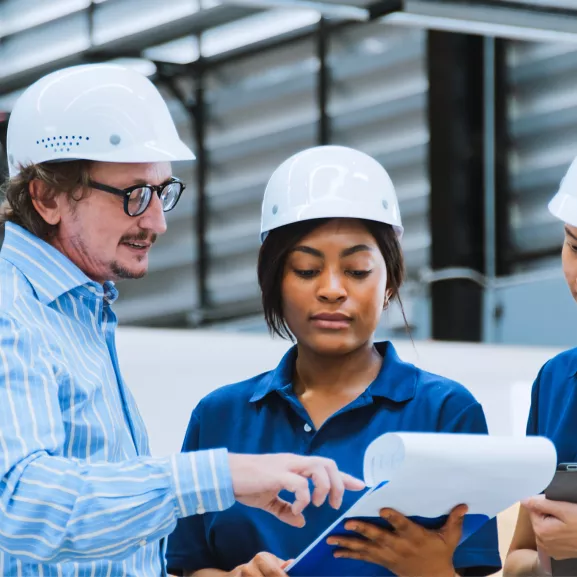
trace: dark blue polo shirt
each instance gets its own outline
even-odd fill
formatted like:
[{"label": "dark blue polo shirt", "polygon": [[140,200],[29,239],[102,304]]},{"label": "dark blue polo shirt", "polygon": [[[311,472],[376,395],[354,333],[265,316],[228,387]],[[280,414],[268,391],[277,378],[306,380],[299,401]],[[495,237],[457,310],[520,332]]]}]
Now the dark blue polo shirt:
[{"label": "dark blue polo shirt", "polygon": [[[378,376],[362,395],[331,417],[317,431],[292,389],[292,377],[296,356],[296,347],[289,350],[276,369],[240,383],[223,387],[206,396],[193,411],[182,450],[191,451],[213,447],[226,447],[233,453],[263,453],[286,452],[327,457],[335,460],[341,470],[362,479],[364,451],[372,440],[385,433],[398,431],[487,433],[486,421],[481,406],[464,387],[445,378],[428,373],[400,360],[392,344],[385,342],[376,345],[384,360]],[[180,519],[175,531],[169,539],[167,557],[169,571],[177,575],[184,569],[216,568],[229,571],[253,558],[258,552],[269,551],[284,560],[294,558],[358,499],[361,493],[346,492],[341,511],[335,511],[326,503],[319,508],[310,505],[305,511],[306,525],[303,529],[290,527],[269,514],[237,503],[225,511]],[[454,560],[456,568],[467,574],[486,575],[500,570],[496,522],[493,518],[457,549]]]},{"label": "dark blue polo shirt", "polygon": [[562,353],[550,360],[541,368],[533,385],[530,411],[527,426],[527,434],[545,436],[553,442],[557,451],[558,463],[567,462],[575,462],[577,458],[577,348]]}]

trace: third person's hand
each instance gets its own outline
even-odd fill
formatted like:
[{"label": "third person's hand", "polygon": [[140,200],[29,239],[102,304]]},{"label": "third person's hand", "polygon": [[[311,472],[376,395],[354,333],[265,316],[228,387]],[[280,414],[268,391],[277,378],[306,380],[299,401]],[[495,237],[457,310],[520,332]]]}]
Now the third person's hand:
[{"label": "third person's hand", "polygon": [[577,557],[577,504],[548,500],[542,495],[538,495],[523,502],[523,506],[529,511],[538,549],[542,554],[557,560],[562,560]]}]

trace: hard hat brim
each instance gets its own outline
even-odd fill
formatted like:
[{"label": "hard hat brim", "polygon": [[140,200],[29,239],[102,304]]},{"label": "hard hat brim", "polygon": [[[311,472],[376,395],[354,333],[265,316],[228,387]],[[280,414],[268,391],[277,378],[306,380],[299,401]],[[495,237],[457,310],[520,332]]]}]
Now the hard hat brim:
[{"label": "hard hat brim", "polygon": [[[153,142],[144,143],[144,144],[127,148],[117,152],[112,151],[107,153],[97,153],[93,154],[89,153],[79,155],[72,152],[68,153],[61,153],[58,157],[49,160],[39,159],[32,157],[29,160],[29,164],[34,164],[80,160],[88,160],[98,162],[125,163],[146,163],[187,161],[196,160],[194,153],[182,141],[176,141],[171,143],[169,147],[162,147]],[[20,172],[18,168],[14,167],[10,164],[9,176],[14,177]]]},{"label": "hard hat brim", "polygon": [[404,231],[399,214],[394,218],[390,218],[391,214],[387,212],[387,218],[381,218],[378,216],[383,208],[379,206],[375,206],[373,211],[368,211],[366,206],[361,206],[356,202],[338,201],[331,199],[332,200],[318,201],[313,204],[294,207],[276,218],[274,226],[261,227],[261,242],[263,242],[269,231],[295,223],[309,220],[333,218],[347,218],[359,220],[366,220],[391,225],[400,241]]}]

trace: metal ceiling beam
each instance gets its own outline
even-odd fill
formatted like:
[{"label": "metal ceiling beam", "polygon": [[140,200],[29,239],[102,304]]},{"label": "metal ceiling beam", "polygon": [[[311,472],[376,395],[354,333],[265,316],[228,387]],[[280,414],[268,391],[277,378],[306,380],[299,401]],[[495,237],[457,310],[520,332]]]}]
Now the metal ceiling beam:
[{"label": "metal ceiling beam", "polygon": [[372,20],[381,17],[392,24],[436,30],[532,41],[551,41],[577,43],[577,7],[569,9],[570,4],[555,5],[519,0],[382,0],[357,4],[345,4],[329,0],[229,0],[229,2],[240,3],[248,6],[269,7],[289,7],[305,9],[314,9],[327,18],[344,19],[363,21]]},{"label": "metal ceiling beam", "polygon": [[170,23],[164,24],[110,41],[69,56],[30,68],[0,79],[0,96],[28,86],[44,75],[64,67],[115,58],[121,56],[139,56],[144,49],[159,45],[182,37],[200,33],[208,29],[225,24],[255,14],[262,10],[245,6],[233,5],[221,5],[216,7],[203,10]]},{"label": "metal ceiling beam", "polygon": [[445,31],[529,41],[571,42],[577,44],[577,7],[573,9],[551,6],[544,6],[523,2],[504,0],[403,0],[403,7],[401,11],[386,16],[385,21],[394,24]]}]

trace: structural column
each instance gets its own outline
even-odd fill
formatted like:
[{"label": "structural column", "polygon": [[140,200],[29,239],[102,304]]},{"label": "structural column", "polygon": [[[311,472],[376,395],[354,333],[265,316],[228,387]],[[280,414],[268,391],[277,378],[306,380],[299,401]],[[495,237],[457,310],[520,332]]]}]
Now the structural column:
[{"label": "structural column", "polygon": [[330,128],[330,117],[328,113],[328,107],[330,83],[330,72],[328,63],[329,39],[330,29],[325,19],[321,17],[318,25],[318,29],[316,37],[317,45],[317,55],[319,66],[317,80],[318,130],[317,141],[319,145],[325,145],[330,143],[331,139]]},{"label": "structural column", "polygon": [[[484,163],[483,66],[483,37],[431,31],[428,35],[429,119],[430,135],[429,168],[431,191],[430,201],[431,265],[434,273],[447,270],[448,274],[438,278],[431,286],[432,308],[432,338],[442,340],[479,341],[482,337],[482,316],[483,288],[475,279],[475,273],[484,274]],[[461,273],[451,274],[448,269],[461,269]]]}]

